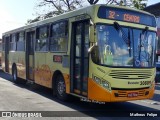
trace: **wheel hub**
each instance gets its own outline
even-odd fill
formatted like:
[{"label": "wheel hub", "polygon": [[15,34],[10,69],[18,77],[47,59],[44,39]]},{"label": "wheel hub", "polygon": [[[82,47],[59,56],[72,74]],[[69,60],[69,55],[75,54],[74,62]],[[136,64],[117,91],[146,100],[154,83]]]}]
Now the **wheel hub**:
[{"label": "wheel hub", "polygon": [[60,81],[59,83],[58,81],[58,91],[59,95],[61,95],[62,96],[65,90],[65,86],[64,82]]}]

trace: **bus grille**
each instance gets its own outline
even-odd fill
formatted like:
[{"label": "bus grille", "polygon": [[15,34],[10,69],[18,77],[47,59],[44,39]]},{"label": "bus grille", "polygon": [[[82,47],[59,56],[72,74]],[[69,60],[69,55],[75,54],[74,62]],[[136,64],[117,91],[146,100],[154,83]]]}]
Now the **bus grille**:
[{"label": "bus grille", "polygon": [[[116,97],[128,97],[128,92],[124,91],[118,91],[118,96]],[[144,96],[145,94],[145,90],[140,90],[135,92],[139,93],[138,94],[137,98],[139,96]]]},{"label": "bus grille", "polygon": [[151,78],[152,74],[152,71],[150,70],[144,70],[140,69],[142,70],[111,70],[111,73],[110,71],[109,76],[113,77],[111,78],[120,79],[128,79],[132,80],[133,78],[133,80],[138,79],[144,79]]}]

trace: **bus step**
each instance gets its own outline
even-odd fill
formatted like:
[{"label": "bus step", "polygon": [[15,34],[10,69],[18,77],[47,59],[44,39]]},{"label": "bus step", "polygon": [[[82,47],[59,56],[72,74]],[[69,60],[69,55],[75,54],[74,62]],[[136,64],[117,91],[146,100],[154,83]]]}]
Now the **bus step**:
[{"label": "bus step", "polygon": [[29,79],[27,79],[27,84],[34,84],[34,81]]},{"label": "bus step", "polygon": [[71,93],[69,94],[80,98],[82,99],[83,98],[87,99],[86,98],[88,97],[84,97],[84,96],[73,93]]}]

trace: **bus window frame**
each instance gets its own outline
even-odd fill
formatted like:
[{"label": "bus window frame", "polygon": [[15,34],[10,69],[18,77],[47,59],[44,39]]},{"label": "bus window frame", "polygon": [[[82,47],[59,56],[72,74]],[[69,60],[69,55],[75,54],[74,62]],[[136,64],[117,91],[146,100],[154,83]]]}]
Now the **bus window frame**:
[{"label": "bus window frame", "polygon": [[[11,33],[9,36],[9,52],[13,52],[17,51],[17,32],[15,33]],[[11,44],[15,45],[14,44],[16,45],[15,49],[11,49]],[[15,39],[13,43],[13,37],[14,35],[14,39]],[[6,35],[5,37],[7,37]]]},{"label": "bus window frame", "polygon": [[[68,19],[63,19],[53,22],[50,23],[50,29],[49,32],[50,32],[50,35],[49,35],[49,50],[51,53],[67,53],[68,52],[68,46],[69,46],[69,20]],[[56,24],[60,24],[61,22],[64,22],[66,26],[67,25],[67,28],[65,27],[65,35],[64,35],[66,38],[67,39],[67,44],[66,45],[67,45],[66,50],[65,51],[53,51],[53,50],[51,50],[51,40],[53,38],[53,35],[52,35],[52,26]],[[66,34],[66,33],[68,33]],[[66,32],[67,31],[67,32]]]},{"label": "bus window frame", "polygon": [[[38,52],[42,53],[43,52],[47,52],[45,53],[49,52],[49,41],[50,29],[49,31],[50,27],[50,23],[46,23],[48,24],[45,24],[37,26],[36,26],[35,30],[36,28],[35,33],[35,41],[34,52],[37,52],[38,54]],[[40,28],[44,28],[47,27],[47,37],[45,38],[46,40],[46,45],[47,47],[45,51],[38,50],[36,49],[37,41],[38,39],[39,41],[39,30]]]},{"label": "bus window frame", "polygon": [[[16,35],[16,51],[24,52],[25,50],[25,40],[26,42],[25,34],[25,30],[21,30],[23,31],[19,31],[15,33]],[[18,42],[21,42],[19,41],[20,37],[20,33],[23,33],[23,40],[24,46],[23,50],[18,50]]]}]

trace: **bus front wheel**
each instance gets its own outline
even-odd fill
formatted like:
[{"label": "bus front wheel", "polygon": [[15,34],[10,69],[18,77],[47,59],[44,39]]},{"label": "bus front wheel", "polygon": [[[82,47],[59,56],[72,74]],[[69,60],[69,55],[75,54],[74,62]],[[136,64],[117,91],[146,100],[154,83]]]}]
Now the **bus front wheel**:
[{"label": "bus front wheel", "polygon": [[68,94],[66,92],[66,87],[64,79],[62,75],[58,75],[56,78],[56,94],[59,99],[65,101],[68,99]]}]

